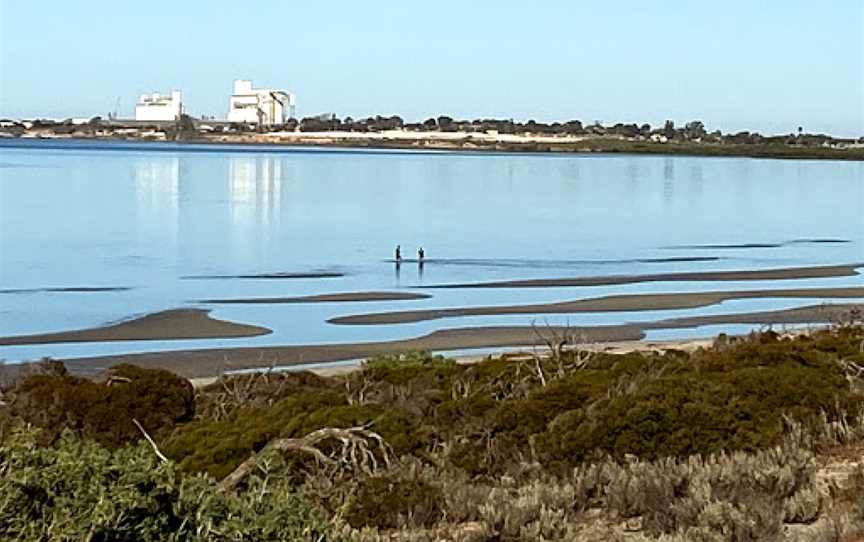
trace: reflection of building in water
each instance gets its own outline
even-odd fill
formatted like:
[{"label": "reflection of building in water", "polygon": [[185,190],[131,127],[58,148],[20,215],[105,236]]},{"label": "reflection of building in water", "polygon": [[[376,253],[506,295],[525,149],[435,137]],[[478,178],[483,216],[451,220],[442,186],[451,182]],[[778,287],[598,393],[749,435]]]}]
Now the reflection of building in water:
[{"label": "reflection of building in water", "polygon": [[265,235],[271,226],[278,226],[282,175],[281,161],[269,156],[231,156],[229,164],[230,213],[233,228],[244,228],[260,226]]},{"label": "reflection of building in water", "polygon": [[156,156],[136,159],[133,163],[133,175],[136,198],[137,223],[139,235],[161,243],[170,243],[176,246],[178,230],[178,206],[180,182],[180,159],[176,157]]},{"label": "reflection of building in water", "polygon": [[663,167],[664,189],[664,202],[669,203],[672,201],[674,193],[675,167],[675,163],[673,158],[665,157]]}]

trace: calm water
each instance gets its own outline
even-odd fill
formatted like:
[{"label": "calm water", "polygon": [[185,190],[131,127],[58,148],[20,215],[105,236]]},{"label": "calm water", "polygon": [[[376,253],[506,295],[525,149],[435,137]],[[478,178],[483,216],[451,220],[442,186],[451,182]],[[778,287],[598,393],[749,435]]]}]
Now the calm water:
[{"label": "calm water", "polygon": [[[573,323],[610,323],[813,304],[814,300],[755,300],[731,302],[701,310],[559,316],[473,317],[394,326],[335,326],[324,323],[330,316],[395,309],[556,301],[619,293],[774,287],[772,283],[661,283],[607,287],[516,290],[433,290],[433,298],[424,301],[306,305],[208,306],[195,304],[196,298],[286,296],[361,290],[387,290],[449,282],[722,269],[744,269],[864,261],[864,163],[641,156],[480,155],[443,153],[371,152],[136,144],[0,141],[0,290],[92,286],[130,287],[127,291],[95,293],[0,292],[0,336],[87,327],[163,309],[190,306],[213,308],[213,316],[272,327],[274,334],[253,339],[124,343],[0,348],[0,358],[11,360],[176,348],[346,341],[408,337],[444,327],[529,323],[534,319]],[[183,280],[183,276],[312,271],[344,272],[341,278],[290,280]],[[408,257],[422,244],[430,261],[421,274],[415,265],[403,264],[398,275],[387,261],[397,243]],[[795,281],[796,286],[864,285],[860,277]],[[719,258],[711,261],[662,263],[638,261],[691,256]],[[776,244],[769,248],[695,248],[689,245]],[[846,239],[848,243],[791,242],[804,239]]]}]

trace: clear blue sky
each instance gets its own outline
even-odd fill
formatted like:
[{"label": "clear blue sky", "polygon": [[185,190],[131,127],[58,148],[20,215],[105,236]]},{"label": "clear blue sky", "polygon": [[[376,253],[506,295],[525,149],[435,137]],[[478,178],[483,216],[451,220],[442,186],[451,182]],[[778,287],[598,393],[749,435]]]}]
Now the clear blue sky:
[{"label": "clear blue sky", "polygon": [[458,118],[495,117],[545,121],[576,118],[584,121],[661,123],[667,117],[679,123],[696,118],[725,131],[751,129],[769,133],[789,133],[801,125],[809,131],[851,136],[864,136],[864,3],[860,0],[805,1],[801,0],[647,1],[493,0],[278,1],[274,0],[92,1],[0,0],[0,117],[107,115],[121,97],[121,114],[130,115],[137,94],[182,88],[189,113],[225,116],[233,78],[251,78],[257,85],[291,89],[297,94],[299,116],[330,112],[354,117],[395,113],[412,120],[445,113]]}]

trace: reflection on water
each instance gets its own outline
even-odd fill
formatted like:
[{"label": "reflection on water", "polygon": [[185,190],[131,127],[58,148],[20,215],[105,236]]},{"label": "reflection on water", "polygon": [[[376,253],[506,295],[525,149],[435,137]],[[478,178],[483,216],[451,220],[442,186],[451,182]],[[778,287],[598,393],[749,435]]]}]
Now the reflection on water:
[{"label": "reflection on water", "polygon": [[245,228],[259,226],[263,229],[278,225],[279,218],[282,177],[282,160],[269,156],[248,156],[236,155],[229,158],[228,183],[230,194],[230,205],[231,223],[236,227]]},{"label": "reflection on water", "polygon": [[178,239],[180,169],[180,161],[178,157],[153,155],[144,157],[136,157],[132,164],[132,175],[135,192],[137,218],[136,222],[140,236],[144,237],[147,241],[154,241],[176,247]]},{"label": "reflection on water", "polygon": [[266,254],[262,255],[278,235],[281,227],[280,219],[282,207],[283,159],[268,155],[230,155],[228,165],[228,205],[231,246],[234,257],[240,259],[266,259]]}]

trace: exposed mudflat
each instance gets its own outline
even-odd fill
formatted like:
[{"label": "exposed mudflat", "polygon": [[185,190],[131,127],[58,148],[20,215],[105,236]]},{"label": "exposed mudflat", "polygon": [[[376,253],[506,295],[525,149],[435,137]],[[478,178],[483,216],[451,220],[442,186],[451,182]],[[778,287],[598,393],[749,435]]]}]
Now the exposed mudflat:
[{"label": "exposed mudflat", "polygon": [[211,275],[190,275],[182,276],[181,279],[186,280],[212,280],[235,279],[247,279],[251,280],[260,279],[289,279],[307,279],[336,278],[343,277],[344,273],[332,272],[274,272],[272,273],[242,274],[231,274],[221,275],[217,274]]},{"label": "exposed mudflat", "polygon": [[31,288],[22,288],[0,289],[0,294],[19,294],[42,293],[99,293],[106,292],[127,291],[133,289],[130,287],[102,287],[80,286],[74,287],[53,287]]},{"label": "exposed mudflat", "polygon": [[401,340],[342,344],[223,348],[192,350],[176,350],[148,353],[80,358],[65,360],[67,367],[76,374],[94,376],[111,366],[122,363],[132,363],[143,366],[165,368],[189,378],[216,376],[226,371],[361,359],[379,354],[419,350],[436,351],[481,348],[545,345],[544,338],[553,333],[561,334],[565,332],[583,343],[615,343],[642,339],[646,330],[669,329],[728,323],[773,324],[826,324],[845,317],[852,309],[864,310],[864,304],[815,305],[787,310],[678,318],[645,323],[571,328],[518,326],[456,328],[437,331],[415,338]]},{"label": "exposed mudflat", "polygon": [[159,312],[100,327],[51,333],[0,337],[0,346],[58,343],[147,340],[197,339],[247,337],[269,334],[272,330],[262,327],[230,322],[212,318],[207,310],[195,309],[173,309]]},{"label": "exposed mudflat", "polygon": [[609,312],[627,312],[700,308],[730,300],[764,298],[864,298],[864,287],[841,287],[835,288],[781,289],[767,289],[757,290],[615,295],[554,303],[499,306],[458,307],[452,308],[381,312],[338,317],[328,320],[329,323],[345,325],[373,325],[411,323],[453,317],[516,314],[547,314]]},{"label": "exposed mudflat", "polygon": [[406,292],[347,292],[293,297],[273,297],[206,299],[197,300],[198,303],[207,304],[291,304],[314,303],[353,302],[393,301],[429,299],[432,295]]},{"label": "exposed mudflat", "polygon": [[616,285],[653,282],[698,281],[753,281],[845,277],[858,275],[857,267],[864,267],[864,264],[846,264],[842,265],[801,267],[756,270],[744,270],[666,273],[658,274],[624,275],[566,278],[539,279],[432,285],[423,288],[535,288],[558,287],[582,287]]}]

